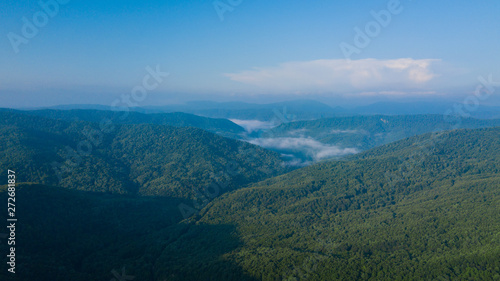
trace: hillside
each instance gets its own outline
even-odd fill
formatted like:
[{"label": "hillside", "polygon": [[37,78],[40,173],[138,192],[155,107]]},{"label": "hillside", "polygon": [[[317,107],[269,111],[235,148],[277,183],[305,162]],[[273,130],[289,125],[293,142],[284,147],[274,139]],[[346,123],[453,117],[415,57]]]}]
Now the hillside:
[{"label": "hillside", "polygon": [[223,192],[287,171],[278,155],[250,144],[222,137],[200,129],[192,128],[180,128],[162,125],[142,124],[122,125],[114,124],[100,125],[96,123],[77,121],[69,122],[10,112],[0,112],[0,168],[2,173],[9,169],[19,171],[19,181],[46,184],[81,190],[125,194],[134,194],[189,198],[194,198],[197,193],[214,193],[205,190],[215,183],[225,187],[218,192]]},{"label": "hillside", "polygon": [[[226,193],[213,201],[197,215],[177,224],[181,217],[175,206],[183,199],[83,192],[54,187],[19,184],[19,214],[24,219],[18,230],[19,241],[26,241],[26,246],[20,246],[20,266],[25,268],[17,280],[109,280],[118,272],[139,280],[481,280],[498,280],[500,276],[499,208],[500,204],[500,128],[469,130],[457,130],[436,135],[429,134],[411,138],[370,150],[346,160],[320,163],[256,183],[252,186]],[[7,194],[0,189],[0,199],[4,200]]]},{"label": "hillside", "polygon": [[[318,164],[258,183],[254,186],[227,194],[213,202],[193,224],[211,226],[232,225],[241,245],[221,255],[221,259],[235,263],[256,280],[498,280],[500,276],[500,239],[500,222],[497,217],[500,212],[500,128],[452,131],[435,138],[430,135],[415,137],[366,152],[354,160]],[[172,263],[175,259],[170,252],[181,248],[185,254],[194,251],[195,241],[204,237],[199,235],[185,240],[178,240],[164,251],[163,263]],[[170,274],[185,274],[183,278],[171,280],[197,280],[194,276],[202,272],[184,269],[165,270]]]},{"label": "hillside", "polygon": [[[140,255],[145,250],[131,245],[145,238],[150,234],[181,221],[182,216],[177,207],[182,200],[162,197],[144,197],[86,192],[36,184],[17,184],[16,193],[16,214],[19,219],[16,225],[16,244],[17,268],[16,275],[8,274],[5,263],[0,266],[0,280],[35,280],[39,281],[60,280],[110,280],[113,276],[111,270],[121,271],[123,261],[132,253]],[[8,252],[7,240],[0,236],[0,250],[3,254]],[[0,188],[0,200],[7,202],[6,185]],[[6,212],[2,212],[0,218],[5,221]],[[6,232],[1,229],[0,234]]]},{"label": "hillside", "polygon": [[235,137],[244,132],[244,129],[230,121],[225,119],[218,119],[203,117],[185,113],[178,112],[153,114],[145,114],[133,111],[127,112],[121,111],[80,109],[60,110],[48,110],[14,111],[15,112],[55,119],[70,121],[84,121],[98,123],[106,121],[115,124],[146,124],[167,125],[177,127],[191,127],[203,129],[224,136]]}]

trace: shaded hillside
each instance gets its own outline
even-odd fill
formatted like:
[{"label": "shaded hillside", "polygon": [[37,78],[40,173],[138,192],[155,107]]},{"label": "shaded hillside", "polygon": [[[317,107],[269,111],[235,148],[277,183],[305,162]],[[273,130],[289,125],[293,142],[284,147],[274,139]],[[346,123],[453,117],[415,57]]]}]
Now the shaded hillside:
[{"label": "shaded hillside", "polygon": [[[225,251],[235,249],[239,243],[237,237],[231,237],[231,226],[207,226],[189,227],[185,225],[174,225],[183,218],[176,207],[182,200],[160,197],[143,197],[85,192],[35,184],[18,184],[16,195],[17,200],[16,209],[19,220],[16,224],[16,274],[7,273],[7,263],[0,265],[0,280],[26,280],[48,281],[71,280],[77,281],[100,280],[132,280],[124,277],[134,277],[134,280],[155,280],[154,276],[161,268],[155,268],[155,261],[161,253],[161,249],[174,239],[184,233],[202,233],[212,236],[213,247],[211,244],[204,255],[212,262],[218,259]],[[245,275],[235,264],[221,260],[217,265],[225,270],[226,280],[255,280]],[[8,252],[7,240],[0,236],[0,250],[3,254]],[[163,241],[154,239],[152,233],[162,233],[166,228],[168,232]],[[7,202],[6,186],[0,188],[0,200]],[[6,213],[2,212],[0,217],[4,222]]]},{"label": "shaded hillside", "polygon": [[286,170],[277,154],[246,143],[226,138],[195,128],[178,128],[169,126],[145,124],[139,125],[125,125],[109,124],[103,127],[96,123],[78,121],[68,122],[9,112],[0,112],[0,165],[2,172],[8,169],[19,171],[19,180],[25,182],[33,182],[66,187],[71,189],[128,194],[157,195],[174,197],[191,198],[198,192],[209,193],[204,189],[217,182],[224,187],[219,193],[274,175],[282,173]]}]

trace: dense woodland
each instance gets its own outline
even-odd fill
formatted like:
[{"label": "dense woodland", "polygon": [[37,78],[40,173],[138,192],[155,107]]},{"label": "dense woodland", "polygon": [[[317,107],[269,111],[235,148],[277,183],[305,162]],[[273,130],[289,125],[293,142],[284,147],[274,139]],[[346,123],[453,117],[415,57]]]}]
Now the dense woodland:
[{"label": "dense woodland", "polygon": [[258,280],[297,280],[498,280],[500,276],[500,239],[499,201],[500,171],[500,128],[475,130],[460,130],[438,135],[425,135],[394,143],[359,155],[357,159],[319,164],[258,183],[253,187],[226,194],[209,206],[204,214],[193,223],[197,224],[234,225],[243,246],[226,254],[225,259],[238,261],[242,268]]},{"label": "dense woodland", "polygon": [[22,171],[18,179],[23,182],[34,182],[80,190],[126,194],[134,194],[188,198],[192,198],[195,191],[209,186],[214,182],[224,182],[229,190],[287,171],[278,154],[247,143],[225,138],[203,130],[194,128],[149,124],[132,124],[122,125],[110,123],[104,127],[96,123],[80,121],[69,122],[16,113],[0,112],[0,172],[6,173],[7,169]]},{"label": "dense woodland", "polygon": [[239,135],[244,132],[243,128],[226,119],[218,119],[203,117],[195,115],[179,112],[155,114],[143,114],[129,109],[125,111],[93,110],[76,109],[70,110],[51,110],[47,109],[43,110],[21,111],[4,109],[3,111],[26,114],[54,119],[70,121],[84,121],[97,123],[110,122],[114,124],[146,124],[167,125],[177,127],[191,127],[198,128],[221,135],[235,138]]},{"label": "dense woodland", "polygon": [[[291,171],[283,164],[278,154],[196,128],[158,124],[113,123],[114,128],[106,131],[93,149],[59,178],[50,164],[53,160],[68,164],[67,147],[75,147],[82,140],[88,140],[89,132],[102,130],[97,122],[71,121],[66,118],[43,117],[14,112],[0,112],[0,173],[6,174],[6,169],[16,170],[22,183],[18,185],[18,273],[14,279],[6,273],[5,264],[0,268],[0,278],[4,280],[114,280],[118,271],[139,280],[476,280],[500,280],[500,128],[464,129],[419,135],[442,125],[438,119],[409,117],[400,122],[387,117],[364,118],[367,125],[353,117],[366,130],[401,133],[418,135],[371,149],[360,154]],[[200,199],[196,190],[214,183],[227,182],[227,187],[212,200]],[[193,205],[193,198],[204,209],[185,220],[179,210],[179,204]],[[478,120],[463,120],[463,126],[477,126]],[[301,122],[282,125],[295,129],[304,127]],[[0,201],[6,201],[6,186],[0,191]],[[0,252],[7,252],[7,243],[0,243]],[[495,121],[484,121],[481,127],[493,126]],[[337,130],[352,128],[337,124]],[[376,123],[381,118],[389,122]]]}]

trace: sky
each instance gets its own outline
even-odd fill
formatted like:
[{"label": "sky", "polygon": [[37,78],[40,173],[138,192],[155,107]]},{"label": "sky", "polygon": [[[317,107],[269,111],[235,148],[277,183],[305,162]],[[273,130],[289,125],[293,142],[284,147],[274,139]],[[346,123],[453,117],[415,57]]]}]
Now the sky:
[{"label": "sky", "polygon": [[[122,95],[141,94],[140,105],[157,105],[196,100],[267,102],[291,99],[315,99],[331,105],[355,105],[387,100],[461,101],[472,95],[481,83],[478,78],[483,77],[497,88],[500,84],[500,51],[500,1],[432,0],[301,1],[293,0],[149,1],[3,0],[0,4],[0,107],[31,107],[64,104],[109,104]],[[499,95],[492,95],[480,103],[500,105]]]}]

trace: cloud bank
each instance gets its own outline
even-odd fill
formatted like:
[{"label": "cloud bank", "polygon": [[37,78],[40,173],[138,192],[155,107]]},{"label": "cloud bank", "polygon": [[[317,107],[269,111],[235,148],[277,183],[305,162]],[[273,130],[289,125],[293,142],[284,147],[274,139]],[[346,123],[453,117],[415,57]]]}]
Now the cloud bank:
[{"label": "cloud bank", "polygon": [[360,152],[355,148],[342,148],[338,146],[325,144],[311,138],[303,138],[305,137],[295,138],[286,137],[284,138],[263,138],[255,139],[248,141],[251,143],[268,149],[284,151],[301,152],[315,161],[332,158],[334,157],[357,153]]},{"label": "cloud bank", "polygon": [[388,60],[369,59],[351,60],[344,59],[328,60],[318,60],[298,62],[287,62],[275,67],[256,68],[235,73],[229,73],[223,74],[232,80],[271,91],[314,91],[318,92],[347,91],[393,91],[423,87],[427,83],[441,75],[432,68],[442,60],[432,59],[423,59],[417,60],[409,58]]}]

